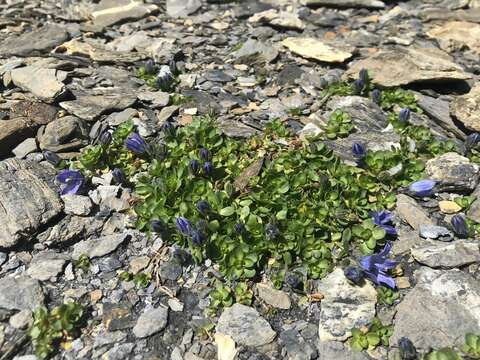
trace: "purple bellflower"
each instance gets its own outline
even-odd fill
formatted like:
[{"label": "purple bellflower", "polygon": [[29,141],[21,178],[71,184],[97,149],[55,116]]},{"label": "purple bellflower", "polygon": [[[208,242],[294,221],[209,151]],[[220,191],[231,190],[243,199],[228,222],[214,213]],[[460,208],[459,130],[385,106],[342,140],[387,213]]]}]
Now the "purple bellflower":
[{"label": "purple bellflower", "polygon": [[432,195],[436,182],[433,180],[427,179],[423,179],[425,180],[421,180],[411,183],[413,184],[410,184],[408,189],[410,193],[416,196],[421,197],[426,197]]},{"label": "purple bellflower", "polygon": [[189,169],[192,175],[197,175],[199,172],[200,168],[200,164],[198,160],[194,159],[191,159],[189,163]]},{"label": "purple bellflower", "polygon": [[48,162],[54,166],[58,166],[60,164],[61,160],[61,158],[55,153],[47,150],[43,152],[44,159]]},{"label": "purple bellflower", "polygon": [[376,225],[381,227],[385,230],[387,234],[392,235],[397,235],[397,232],[394,226],[388,224],[392,222],[393,215],[392,213],[388,211],[383,210],[381,211],[377,211],[372,213],[371,215],[373,220]]},{"label": "purple bellflower", "polygon": [[352,152],[354,157],[358,159],[364,158],[366,155],[367,151],[365,146],[359,143],[355,142],[354,142],[352,146]]},{"label": "purple bellflower", "polygon": [[201,200],[196,203],[196,207],[200,214],[204,215],[202,216],[207,216],[210,212],[211,211],[211,207],[209,203],[208,202],[204,200]]},{"label": "purple bellflower", "polygon": [[396,286],[394,279],[386,273],[397,265],[396,261],[388,259],[387,256],[389,255],[391,248],[391,244],[387,243],[384,248],[380,253],[367,256],[363,257],[360,261],[361,266],[366,277],[367,277],[373,282],[378,285],[384,285],[393,289],[397,287]]},{"label": "purple bellflower", "polygon": [[463,215],[457,214],[458,215],[454,215],[451,219],[451,224],[456,235],[460,236],[465,238],[468,237],[469,231],[468,226],[465,219]]},{"label": "purple bellflower", "polygon": [[125,145],[127,149],[138,154],[142,154],[148,151],[148,146],[144,139],[137,133],[135,132],[131,134],[130,134],[126,140]]},{"label": "purple bellflower", "polygon": [[362,282],[364,278],[364,274],[362,270],[355,266],[351,266],[344,269],[344,274],[347,279],[356,285],[360,285]]},{"label": "purple bellflower", "polygon": [[378,89],[374,89],[371,94],[372,100],[375,104],[379,105],[381,103],[382,95],[381,91]]},{"label": "purple bellflower", "polygon": [[57,177],[57,181],[62,184],[61,195],[73,194],[77,194],[83,185],[85,180],[81,173],[75,170],[62,170]]},{"label": "purple bellflower", "polygon": [[209,161],[208,161],[204,163],[203,168],[205,175],[210,175],[213,171],[213,164]]},{"label": "purple bellflower", "polygon": [[465,143],[465,147],[469,150],[473,148],[477,145],[480,140],[480,134],[478,133],[472,133],[466,137]]},{"label": "purple bellflower", "polygon": [[202,160],[205,161],[210,161],[211,155],[210,151],[209,150],[205,148],[201,148],[199,151],[199,155]]},{"label": "purple bellflower", "polygon": [[176,220],[176,226],[179,231],[184,235],[190,235],[192,231],[193,227],[190,221],[183,217],[177,217]]},{"label": "purple bellflower", "polygon": [[112,176],[114,181],[118,184],[122,184],[126,183],[126,177],[123,171],[119,168],[114,168],[112,171]]},{"label": "purple bellflower", "polygon": [[111,143],[112,139],[112,133],[111,133],[108,131],[104,131],[100,137],[99,140],[101,144],[105,145],[109,145]]},{"label": "purple bellflower", "polygon": [[155,62],[151,59],[149,59],[145,64],[144,69],[146,74],[151,75],[155,73]]},{"label": "purple bellflower", "polygon": [[410,119],[411,111],[409,108],[402,108],[404,109],[400,110],[399,117],[399,121],[402,123],[406,123]]}]

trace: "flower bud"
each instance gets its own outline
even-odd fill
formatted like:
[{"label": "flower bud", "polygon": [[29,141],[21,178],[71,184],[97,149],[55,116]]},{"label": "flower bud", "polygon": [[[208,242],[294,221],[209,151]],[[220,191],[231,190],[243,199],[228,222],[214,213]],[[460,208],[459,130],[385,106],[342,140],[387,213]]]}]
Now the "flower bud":
[{"label": "flower bud", "polygon": [[60,164],[61,160],[61,158],[55,153],[47,150],[43,152],[44,159],[48,162],[54,166],[58,166]]},{"label": "flower bud", "polygon": [[411,340],[405,337],[401,337],[398,343],[398,345],[401,359],[404,360],[415,360],[417,357],[417,352],[415,347]]},{"label": "flower bud", "polygon": [[200,164],[198,160],[194,159],[191,159],[189,163],[189,168],[192,175],[197,175],[199,172],[200,168]]},{"label": "flower bud", "polygon": [[363,271],[357,267],[352,266],[344,269],[344,274],[347,279],[356,285],[360,285],[364,277]]}]

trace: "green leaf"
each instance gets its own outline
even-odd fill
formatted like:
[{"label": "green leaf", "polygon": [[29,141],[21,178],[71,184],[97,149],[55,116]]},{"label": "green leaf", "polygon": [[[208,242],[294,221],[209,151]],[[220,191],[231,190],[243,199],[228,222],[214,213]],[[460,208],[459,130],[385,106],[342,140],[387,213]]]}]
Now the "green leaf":
[{"label": "green leaf", "polygon": [[235,212],[235,208],[231,206],[227,207],[226,207],[220,210],[219,213],[221,216],[228,217],[234,214]]},{"label": "green leaf", "polygon": [[287,210],[282,210],[280,211],[276,214],[277,221],[278,220],[285,220],[287,217]]}]

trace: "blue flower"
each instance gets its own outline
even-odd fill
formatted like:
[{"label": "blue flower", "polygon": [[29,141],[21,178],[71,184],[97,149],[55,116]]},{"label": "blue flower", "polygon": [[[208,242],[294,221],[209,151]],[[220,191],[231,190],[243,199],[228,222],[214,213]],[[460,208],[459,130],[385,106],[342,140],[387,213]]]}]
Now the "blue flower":
[{"label": "blue flower", "polygon": [[210,205],[207,201],[203,200],[201,200],[197,202],[196,207],[199,212],[204,216],[205,216],[209,214],[211,210],[211,206]]},{"label": "blue flower", "polygon": [[209,161],[211,157],[210,151],[208,149],[204,148],[202,148],[201,150],[200,148],[199,154],[200,158],[204,161]]},{"label": "blue flower", "polygon": [[54,166],[58,166],[60,164],[61,160],[61,158],[55,153],[47,150],[43,152],[44,159]]},{"label": "blue flower", "polygon": [[391,249],[391,244],[387,243],[384,248],[380,253],[366,256],[361,259],[360,263],[365,275],[373,282],[378,285],[384,285],[394,289],[396,286],[394,279],[386,273],[397,265],[396,261],[388,259],[387,257]]},{"label": "blue flower", "polygon": [[194,159],[192,159],[191,161],[190,159],[189,166],[190,171],[193,175],[197,175],[199,172],[200,168],[200,164],[198,160]]},{"label": "blue flower", "polygon": [[388,211],[383,210],[381,211],[374,212],[370,215],[372,215],[373,220],[376,225],[381,227],[385,230],[387,234],[393,235],[397,235],[397,232],[394,226],[390,225],[387,225],[392,222],[393,215],[392,213]]},{"label": "blue flower", "polygon": [[190,235],[192,240],[193,245],[198,246],[202,245],[206,240],[206,238],[205,234],[201,231],[197,229],[193,229]]},{"label": "blue flower", "polygon": [[353,283],[359,286],[364,278],[364,274],[362,270],[357,267],[353,266],[344,269],[344,274],[347,279]]},{"label": "blue flower", "polygon": [[382,95],[381,91],[378,89],[374,89],[371,94],[372,98],[372,100],[375,104],[379,105],[381,103]]},{"label": "blue flower", "polygon": [[119,168],[114,168],[112,172],[112,176],[114,181],[118,184],[122,184],[126,183],[126,178],[124,172]]},{"label": "blue flower", "polygon": [[203,168],[204,172],[207,176],[211,174],[212,173],[214,168],[213,169],[213,164],[209,161],[208,161],[204,163]]},{"label": "blue flower", "polygon": [[175,136],[176,130],[175,126],[169,121],[165,121],[161,126],[160,129],[164,134],[168,136],[173,137]]},{"label": "blue flower", "polygon": [[150,223],[150,228],[152,232],[159,233],[163,233],[166,229],[164,222],[156,219],[157,220],[152,220]]},{"label": "blue flower", "polygon": [[415,347],[411,340],[405,337],[403,337],[399,339],[398,344],[400,355],[402,360],[413,360],[417,359],[417,352]]},{"label": "blue flower", "polygon": [[63,170],[57,177],[57,181],[62,184],[63,184],[61,193],[62,195],[71,194],[77,194],[83,185],[85,180],[81,173],[75,170]]},{"label": "blue flower", "polygon": [[149,59],[145,64],[144,69],[146,74],[150,75],[154,74],[155,70],[155,62],[151,59]]},{"label": "blue flower", "polygon": [[271,223],[270,223],[266,225],[265,230],[265,234],[268,240],[273,240],[279,236],[280,235],[280,231],[276,225]]},{"label": "blue flower", "polygon": [[480,140],[480,134],[478,133],[473,133],[469,135],[468,135],[465,141],[465,145],[468,150],[472,149],[473,148],[477,145]]},{"label": "blue flower", "polygon": [[401,110],[399,114],[399,121],[402,123],[406,123],[410,119],[411,111],[409,108],[405,108]]},{"label": "blue flower", "polygon": [[409,185],[409,189],[410,193],[416,196],[420,197],[424,197],[432,195],[436,183],[434,180],[426,179],[424,180],[420,180],[413,183]]},{"label": "blue flower", "polygon": [[234,226],[234,230],[236,234],[241,235],[243,235],[246,231],[245,225],[242,223],[236,223]]},{"label": "blue flower", "polygon": [[111,143],[112,139],[112,134],[108,131],[104,131],[101,135],[99,139],[100,143],[104,145],[109,145]]},{"label": "blue flower", "polygon": [[464,217],[463,215],[457,214],[458,215],[454,215],[451,219],[451,223],[455,234],[461,237],[468,237],[469,231],[468,226]]},{"label": "blue flower", "polygon": [[355,94],[361,94],[365,86],[365,82],[361,79],[358,79],[353,82],[353,87]]},{"label": "blue flower", "polygon": [[137,133],[135,132],[131,134],[130,134],[126,140],[125,145],[127,149],[138,154],[142,154],[148,151],[148,146],[144,139]]},{"label": "blue flower", "polygon": [[362,80],[363,83],[366,84],[369,82],[369,75],[368,70],[364,69],[361,69],[359,73],[359,79]]},{"label": "blue flower", "polygon": [[176,220],[176,226],[179,231],[184,235],[190,235],[192,231],[193,227],[190,221],[183,217],[177,217]]},{"label": "blue flower", "polygon": [[354,157],[360,159],[366,156],[366,147],[360,143],[354,142],[352,146],[352,152]]}]

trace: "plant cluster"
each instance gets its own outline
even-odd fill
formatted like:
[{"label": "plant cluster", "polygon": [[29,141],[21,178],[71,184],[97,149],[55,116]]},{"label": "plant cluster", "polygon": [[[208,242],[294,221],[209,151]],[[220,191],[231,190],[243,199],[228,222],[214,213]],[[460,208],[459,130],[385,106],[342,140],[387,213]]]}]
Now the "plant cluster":
[{"label": "plant cluster", "polygon": [[368,328],[361,329],[357,328],[351,329],[352,336],[349,341],[351,348],[355,351],[362,351],[368,349],[373,349],[380,345],[385,346],[389,346],[389,339],[393,332],[393,326],[389,325],[390,326],[384,326],[378,318],[374,318],[372,322]]},{"label": "plant cluster", "polygon": [[215,289],[210,292],[209,296],[211,300],[209,309],[212,314],[214,314],[221,308],[230,306],[234,303],[240,303],[246,305],[251,305],[253,301],[253,292],[246,282],[238,282],[235,286],[231,287],[218,281],[217,282]]},{"label": "plant cluster", "polygon": [[352,132],[354,128],[350,115],[340,110],[336,110],[331,114],[327,124],[325,132],[328,139],[342,138],[346,137]]},{"label": "plant cluster", "polygon": [[400,298],[400,294],[396,291],[390,288],[384,286],[381,286],[377,287],[377,297],[379,302],[383,304],[388,305],[390,306],[394,304],[394,302]]},{"label": "plant cluster", "polygon": [[74,266],[77,268],[81,269],[85,272],[86,272],[90,269],[91,263],[91,262],[88,256],[84,254],[83,254],[74,262]]},{"label": "plant cluster", "polygon": [[126,271],[124,271],[119,274],[120,279],[128,282],[133,281],[133,283],[139,287],[147,288],[149,286],[152,277],[150,273],[142,272],[136,273],[138,274],[133,274]]},{"label": "plant cluster", "polygon": [[47,359],[58,349],[58,345],[72,339],[77,335],[84,310],[82,305],[74,302],[70,302],[54,308],[50,311],[43,307],[36,309],[33,314],[34,321],[29,333],[30,337],[32,338],[35,349],[36,355],[39,359]]}]

